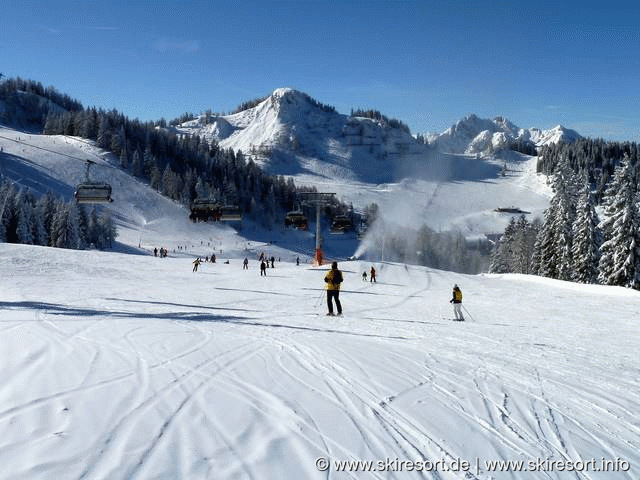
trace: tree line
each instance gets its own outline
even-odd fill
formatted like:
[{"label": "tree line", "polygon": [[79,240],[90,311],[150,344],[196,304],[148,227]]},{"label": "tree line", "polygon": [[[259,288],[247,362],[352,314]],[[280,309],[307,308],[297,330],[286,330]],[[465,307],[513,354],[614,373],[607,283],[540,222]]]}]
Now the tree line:
[{"label": "tree line", "polygon": [[600,204],[603,199],[604,193],[614,174],[616,167],[626,157],[634,171],[632,176],[636,186],[640,180],[640,171],[636,168],[640,161],[640,148],[636,142],[617,142],[598,139],[583,138],[572,142],[562,142],[546,145],[539,148],[537,169],[539,173],[543,173],[550,176],[554,174],[562,162],[566,162],[571,170],[579,176],[587,176],[594,189],[595,200]]},{"label": "tree line", "polygon": [[579,175],[574,172],[567,157],[563,157],[556,166],[552,179],[553,197],[542,221],[536,220],[530,222],[523,216],[518,219],[512,219],[501,238],[494,248],[490,271],[497,273],[529,273],[547,277],[584,283],[594,283],[640,289],[640,214],[638,208],[637,162],[633,162],[628,155],[624,155],[616,164],[611,178],[601,193],[601,215],[598,215],[596,198],[587,167]]},{"label": "tree line", "polygon": [[380,122],[387,125],[392,128],[396,128],[404,131],[411,136],[411,132],[409,126],[403,122],[395,118],[390,118],[380,113],[380,111],[372,109],[362,109],[358,108],[354,110],[352,107],[350,114],[351,117],[358,117],[369,118]]},{"label": "tree line", "polygon": [[53,87],[44,87],[41,83],[16,77],[6,79],[0,83],[0,100],[2,104],[0,108],[0,122],[22,126],[41,125],[49,111],[54,110],[79,111],[83,108],[81,103],[64,94],[60,93]]},{"label": "tree line", "polygon": [[0,184],[0,242],[17,243],[74,249],[83,249],[91,247],[102,249],[111,248],[117,235],[116,229],[110,214],[106,209],[99,214],[95,208],[88,212],[74,201],[66,202],[48,193],[38,198],[29,190],[16,188],[12,182],[5,180]]}]

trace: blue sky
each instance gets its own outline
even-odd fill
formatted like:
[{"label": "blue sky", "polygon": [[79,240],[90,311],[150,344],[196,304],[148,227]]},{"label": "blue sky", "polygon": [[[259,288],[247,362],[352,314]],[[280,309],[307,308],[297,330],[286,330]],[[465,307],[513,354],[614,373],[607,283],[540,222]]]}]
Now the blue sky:
[{"label": "blue sky", "polygon": [[505,116],[521,127],[550,128],[560,123],[587,136],[640,141],[640,9],[621,2],[450,1],[436,2],[402,1],[216,1],[2,0],[0,8],[0,73],[32,79],[54,87],[87,105],[113,109],[144,120],[171,119],[184,112],[229,111],[244,101],[269,94],[278,87],[294,87],[346,114],[352,107],[373,108],[407,123],[413,132],[440,132],[471,112],[483,117]]}]

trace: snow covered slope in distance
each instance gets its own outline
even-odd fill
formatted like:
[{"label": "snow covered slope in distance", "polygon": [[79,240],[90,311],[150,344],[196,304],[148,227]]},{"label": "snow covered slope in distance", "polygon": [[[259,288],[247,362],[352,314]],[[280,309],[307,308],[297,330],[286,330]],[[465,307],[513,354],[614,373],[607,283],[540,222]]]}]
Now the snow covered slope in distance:
[{"label": "snow covered slope in distance", "polygon": [[[475,237],[502,232],[510,219],[509,215],[495,212],[495,208],[515,206],[538,217],[548,205],[549,191],[545,177],[536,174],[535,158],[509,151],[502,152],[499,157],[485,152],[488,145],[525,135],[521,130],[506,119],[482,120],[475,116],[459,123],[441,138],[440,147],[449,146],[441,151],[434,145],[423,145],[403,129],[390,126],[387,122],[359,117],[352,117],[324,108],[304,93],[287,88],[278,90],[257,105],[236,114],[211,118],[201,117],[178,126],[176,131],[217,141],[223,147],[239,149],[271,173],[293,177],[297,185],[310,185],[326,192],[336,192],[341,199],[361,209],[373,202],[381,206],[381,214],[392,223],[418,228],[424,223],[437,230],[460,229],[466,236]],[[542,141],[551,137],[535,130],[533,137]]]},{"label": "snow covered slope in distance", "polygon": [[[111,154],[96,147],[93,142],[78,138],[59,135],[51,136],[27,133],[6,127],[0,127],[0,175],[10,179],[19,187],[28,188],[40,195],[49,191],[68,200],[72,199],[75,187],[86,180],[86,159],[96,162],[90,169],[91,180],[109,183],[113,190],[113,202],[96,208],[110,210],[118,229],[116,250],[148,252],[157,247],[166,247],[171,253],[208,256],[215,252],[220,256],[251,255],[270,242],[277,242],[278,246],[271,246],[269,250],[272,255],[292,255],[291,251],[312,253],[314,243],[310,232],[282,231],[276,228],[274,232],[264,232],[248,221],[243,221],[243,235],[230,226],[219,223],[193,223],[188,218],[189,212],[186,207],[161,195],[148,185],[131,176],[120,168],[118,160]],[[352,253],[357,246],[352,245],[346,256]],[[329,252],[333,246],[328,245]]]}]

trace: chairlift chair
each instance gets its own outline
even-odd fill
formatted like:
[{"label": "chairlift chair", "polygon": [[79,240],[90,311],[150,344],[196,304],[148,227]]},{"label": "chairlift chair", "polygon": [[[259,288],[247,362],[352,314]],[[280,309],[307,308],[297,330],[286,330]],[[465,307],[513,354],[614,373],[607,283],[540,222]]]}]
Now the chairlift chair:
[{"label": "chairlift chair", "polygon": [[299,210],[294,210],[296,211],[291,211],[286,214],[285,219],[285,227],[291,227],[296,228],[302,230],[306,230],[308,227],[308,220],[306,216],[303,212]]},{"label": "chairlift chair", "polygon": [[77,186],[74,196],[78,204],[101,203],[108,203],[114,201],[111,197],[112,192],[112,188],[109,184],[103,183],[84,183]]},{"label": "chairlift chair", "polygon": [[344,233],[353,229],[353,223],[349,217],[345,215],[337,215],[333,220],[331,226],[330,232],[334,234],[340,234]]},{"label": "chairlift chair", "polygon": [[224,205],[220,207],[220,214],[219,221],[228,222],[233,222],[242,220],[241,212],[238,206],[230,205]]},{"label": "chairlift chair", "polygon": [[216,221],[220,219],[221,213],[221,206],[217,201],[210,199],[195,199],[191,205],[190,209],[191,211],[189,217],[193,222],[202,221],[210,221],[208,220]]},{"label": "chairlift chair", "polygon": [[91,165],[96,163],[87,159],[86,179],[85,182],[78,185],[75,190],[74,197],[77,203],[82,204],[108,203],[113,201],[112,196],[112,187],[108,183],[102,182],[91,182],[89,172]]}]

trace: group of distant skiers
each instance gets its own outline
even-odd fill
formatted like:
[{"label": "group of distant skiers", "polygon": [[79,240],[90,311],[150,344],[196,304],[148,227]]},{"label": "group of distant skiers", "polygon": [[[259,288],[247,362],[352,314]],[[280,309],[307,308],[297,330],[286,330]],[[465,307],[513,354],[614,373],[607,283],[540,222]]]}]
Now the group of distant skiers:
[{"label": "group of distant skiers", "polygon": [[163,247],[162,246],[159,250],[156,246],[156,248],[154,248],[154,256],[156,257],[160,256],[160,258],[164,258],[167,257],[168,253],[167,249]]},{"label": "group of distant skiers", "polygon": [[[376,271],[374,267],[375,266],[371,266],[370,273],[370,282],[377,283],[376,280]],[[365,270],[362,275],[362,277],[363,281],[367,281],[367,273]]]},{"label": "group of distant skiers", "polygon": [[[338,267],[338,263],[333,261],[330,269],[323,279],[326,284],[327,298],[327,315],[334,316],[334,303],[337,315],[342,316],[342,307],[339,296],[340,292],[340,287],[344,279],[342,272]],[[453,288],[453,294],[450,301],[453,305],[454,317],[454,321],[464,321],[465,319],[461,311],[462,305],[462,291],[456,283]],[[270,262],[271,268],[275,268],[275,256],[269,258],[263,253],[259,256],[260,266],[260,275],[265,277]],[[372,265],[367,278],[367,271],[363,271],[362,278],[366,282],[368,277],[371,283],[377,283],[375,267]],[[197,272],[199,266],[203,260],[199,257],[194,260],[193,272]],[[248,269],[249,260],[245,257],[243,261],[243,269]],[[296,260],[296,264],[299,265],[299,256]],[[211,261],[215,262],[215,256],[213,256]]]}]

